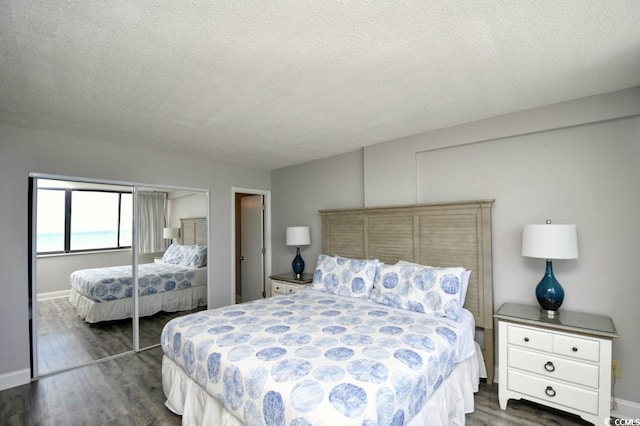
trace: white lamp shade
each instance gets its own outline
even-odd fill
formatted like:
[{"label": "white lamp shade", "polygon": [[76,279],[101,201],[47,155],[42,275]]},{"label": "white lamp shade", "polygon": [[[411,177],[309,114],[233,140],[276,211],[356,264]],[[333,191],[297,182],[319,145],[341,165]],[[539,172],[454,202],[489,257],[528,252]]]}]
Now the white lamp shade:
[{"label": "white lamp shade", "polygon": [[294,227],[286,227],[286,246],[295,246],[310,245],[310,230],[308,226],[298,226]]},{"label": "white lamp shade", "polygon": [[163,238],[166,239],[175,239],[179,237],[179,228],[163,228]]},{"label": "white lamp shade", "polygon": [[572,224],[530,224],[524,226],[522,240],[522,255],[528,257],[551,259],[573,259],[578,258],[578,251],[576,225]]}]

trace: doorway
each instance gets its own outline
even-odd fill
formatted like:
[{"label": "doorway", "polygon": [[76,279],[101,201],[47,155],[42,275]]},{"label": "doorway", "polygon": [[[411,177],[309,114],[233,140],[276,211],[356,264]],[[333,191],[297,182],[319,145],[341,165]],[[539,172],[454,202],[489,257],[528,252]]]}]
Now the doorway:
[{"label": "doorway", "polygon": [[233,222],[234,259],[233,272],[234,292],[233,299],[236,304],[266,297],[265,283],[270,267],[270,220],[269,216],[270,202],[269,192],[256,190],[233,188],[234,206]]}]

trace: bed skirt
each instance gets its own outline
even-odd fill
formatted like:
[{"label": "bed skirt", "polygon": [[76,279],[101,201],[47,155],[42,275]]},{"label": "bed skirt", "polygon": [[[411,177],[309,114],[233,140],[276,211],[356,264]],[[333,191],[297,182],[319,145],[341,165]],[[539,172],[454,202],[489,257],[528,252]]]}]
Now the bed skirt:
[{"label": "bed skirt", "polygon": [[[139,317],[152,315],[161,311],[174,312],[194,309],[200,306],[207,306],[207,285],[202,285],[179,290],[143,296],[139,298]],[[69,297],[69,301],[74,306],[79,317],[89,323],[133,318],[133,299],[129,298],[97,303],[81,294],[72,288]]]},{"label": "bed skirt", "polygon": [[[465,414],[473,412],[474,408],[474,393],[478,392],[479,378],[486,377],[486,370],[479,345],[475,343],[476,355],[469,358],[457,366],[448,379],[441,385],[439,389],[426,403],[422,410],[406,424],[416,426],[422,425],[437,426],[465,425]],[[198,425],[243,426],[242,421],[226,410],[223,405],[211,396],[192,379],[170,358],[163,356],[162,369],[163,390],[167,399],[165,404],[168,409],[182,417],[182,425]]]}]

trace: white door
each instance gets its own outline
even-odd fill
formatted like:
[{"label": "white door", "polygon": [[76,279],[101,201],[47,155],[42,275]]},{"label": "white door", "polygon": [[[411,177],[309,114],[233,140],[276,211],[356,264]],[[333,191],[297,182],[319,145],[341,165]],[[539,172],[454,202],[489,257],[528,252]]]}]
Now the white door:
[{"label": "white door", "polygon": [[251,195],[243,196],[240,201],[241,217],[241,301],[246,302],[262,298],[264,289],[264,256],[263,249],[264,245],[263,240],[263,195]]}]

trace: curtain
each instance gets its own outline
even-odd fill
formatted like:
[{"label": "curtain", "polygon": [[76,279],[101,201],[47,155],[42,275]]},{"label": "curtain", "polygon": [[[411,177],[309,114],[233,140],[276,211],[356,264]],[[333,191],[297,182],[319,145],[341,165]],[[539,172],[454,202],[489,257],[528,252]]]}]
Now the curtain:
[{"label": "curtain", "polygon": [[167,199],[167,194],[159,192],[138,192],[139,221],[139,253],[149,253],[162,252],[166,249],[163,237],[163,229],[166,223]]}]

